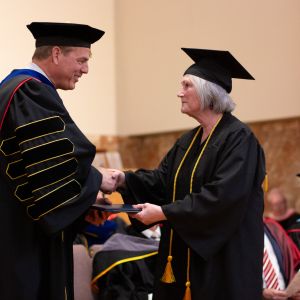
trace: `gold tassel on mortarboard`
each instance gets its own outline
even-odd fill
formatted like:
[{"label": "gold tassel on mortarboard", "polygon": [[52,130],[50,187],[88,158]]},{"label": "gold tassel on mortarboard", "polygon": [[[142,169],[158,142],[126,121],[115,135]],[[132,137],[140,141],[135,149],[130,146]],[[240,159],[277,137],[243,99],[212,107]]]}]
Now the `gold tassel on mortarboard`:
[{"label": "gold tassel on mortarboard", "polygon": [[183,299],[184,300],[191,300],[191,294],[190,285],[190,281],[187,281],[186,284],[186,288],[185,293]]},{"label": "gold tassel on mortarboard", "polygon": [[167,259],[168,260],[166,265],[164,273],[161,279],[162,282],[168,283],[172,283],[176,281],[173,272],[171,263],[172,259],[172,257],[170,254]]}]

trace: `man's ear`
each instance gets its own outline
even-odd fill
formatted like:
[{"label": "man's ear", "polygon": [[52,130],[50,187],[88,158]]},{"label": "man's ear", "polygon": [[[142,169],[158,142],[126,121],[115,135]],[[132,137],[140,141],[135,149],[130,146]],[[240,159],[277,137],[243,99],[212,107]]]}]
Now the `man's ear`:
[{"label": "man's ear", "polygon": [[52,59],[53,63],[57,65],[59,62],[60,57],[62,54],[62,52],[60,48],[61,47],[55,46],[52,49]]}]

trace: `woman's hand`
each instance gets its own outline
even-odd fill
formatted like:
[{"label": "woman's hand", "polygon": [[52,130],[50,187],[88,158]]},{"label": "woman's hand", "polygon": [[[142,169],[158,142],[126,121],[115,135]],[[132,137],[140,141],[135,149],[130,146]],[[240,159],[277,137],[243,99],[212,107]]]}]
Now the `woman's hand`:
[{"label": "woman's hand", "polygon": [[166,220],[166,217],[163,212],[160,206],[148,203],[143,203],[145,204],[138,204],[133,206],[136,208],[141,208],[142,210],[141,212],[134,214],[130,214],[129,213],[130,217],[134,218],[147,225],[158,222]]}]

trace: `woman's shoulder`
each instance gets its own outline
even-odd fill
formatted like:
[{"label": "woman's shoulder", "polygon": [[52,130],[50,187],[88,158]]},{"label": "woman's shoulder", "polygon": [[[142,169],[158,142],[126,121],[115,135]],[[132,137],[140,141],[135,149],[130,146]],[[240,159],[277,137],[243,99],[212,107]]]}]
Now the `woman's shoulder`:
[{"label": "woman's shoulder", "polygon": [[175,144],[175,145],[179,146],[183,148],[187,148],[190,144],[193,138],[196,134],[197,132],[201,127],[202,126],[198,126],[182,134],[177,140]]},{"label": "woman's shoulder", "polygon": [[235,116],[230,113],[225,113],[223,117],[223,119],[221,123],[228,131],[235,131],[240,130],[248,132],[252,132],[251,131],[250,127]]}]

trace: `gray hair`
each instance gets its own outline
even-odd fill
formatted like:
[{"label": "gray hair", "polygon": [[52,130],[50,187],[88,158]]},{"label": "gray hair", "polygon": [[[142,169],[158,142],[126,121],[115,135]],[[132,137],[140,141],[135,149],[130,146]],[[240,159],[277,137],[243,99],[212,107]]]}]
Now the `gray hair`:
[{"label": "gray hair", "polygon": [[195,87],[201,102],[201,109],[203,110],[209,108],[217,113],[232,112],[236,105],[233,101],[229,94],[220,86],[211,82],[196,76],[189,74],[185,74],[193,83]]}]

